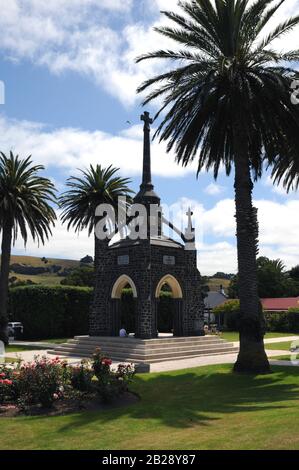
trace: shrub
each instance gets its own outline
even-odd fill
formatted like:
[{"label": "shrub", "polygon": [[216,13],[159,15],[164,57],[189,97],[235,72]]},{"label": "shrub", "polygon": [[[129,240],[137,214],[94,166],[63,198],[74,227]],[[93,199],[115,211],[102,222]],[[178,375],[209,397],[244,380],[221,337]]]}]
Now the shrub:
[{"label": "shrub", "polygon": [[[290,308],[287,312],[269,311],[264,312],[266,331],[273,332],[288,332],[299,333],[299,308]],[[225,330],[238,331],[239,313],[239,300],[231,300],[213,309],[214,315],[220,317],[219,322]]]},{"label": "shrub", "polygon": [[213,313],[216,317],[219,316],[219,323],[222,325],[223,329],[234,331],[238,331],[238,326],[240,311],[240,305],[239,300],[230,300],[213,309]]},{"label": "shrub", "polygon": [[128,390],[128,385],[133,378],[135,371],[132,365],[119,365],[117,371],[112,371],[111,368],[112,361],[108,358],[102,356],[100,349],[97,349],[93,356],[92,368],[95,376],[94,385],[97,392],[101,399],[106,402],[111,401],[124,393]]},{"label": "shrub", "polygon": [[275,332],[288,332],[299,333],[299,308],[291,308],[286,312],[265,312],[265,316],[267,328],[268,331]]},{"label": "shrub", "polygon": [[0,405],[12,401],[15,395],[14,390],[14,385],[12,373],[12,370],[6,367],[7,366],[3,366],[1,367],[0,368]]},{"label": "shrub", "polygon": [[45,357],[40,358],[36,357],[34,362],[30,363],[26,363],[20,367],[17,375],[15,379],[17,383],[18,398],[17,403],[21,409],[25,409],[29,406],[36,405],[40,405],[45,408],[51,408],[54,402],[63,396],[67,379],[67,373],[66,364],[57,358],[50,360]]},{"label": "shrub", "polygon": [[24,326],[24,339],[30,340],[65,337],[70,337],[79,334],[88,334],[88,325],[89,307],[92,296],[92,289],[80,287],[70,287],[56,286],[52,287],[44,286],[24,286],[10,289],[10,309],[12,321],[21,321]]},{"label": "shrub", "polygon": [[92,392],[93,388],[93,384],[92,380],[94,375],[94,372],[90,369],[88,368],[86,363],[82,361],[82,363],[78,366],[72,367],[70,375],[70,379],[72,387],[80,392]]}]

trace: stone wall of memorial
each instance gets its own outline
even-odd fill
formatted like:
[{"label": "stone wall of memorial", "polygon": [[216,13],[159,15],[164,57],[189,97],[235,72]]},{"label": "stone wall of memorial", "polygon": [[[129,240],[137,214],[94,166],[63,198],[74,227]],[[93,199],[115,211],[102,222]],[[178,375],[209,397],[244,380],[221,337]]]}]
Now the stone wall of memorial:
[{"label": "stone wall of memorial", "polygon": [[125,275],[129,276],[135,284],[137,292],[136,307],[137,311],[136,328],[136,336],[140,338],[154,338],[157,334],[157,324],[156,311],[157,303],[155,293],[160,280],[166,275],[173,275],[181,286],[183,296],[181,303],[181,335],[186,336],[197,335],[203,333],[203,304],[200,289],[200,275],[196,263],[196,251],[160,245],[150,244],[148,239],[135,243],[129,242],[127,246],[124,242],[118,247],[110,247],[105,249],[104,245],[98,244],[98,266],[96,274],[97,295],[92,302],[90,320],[90,334],[94,336],[112,336],[117,334],[115,327],[115,302],[112,298],[112,288],[120,276]]}]

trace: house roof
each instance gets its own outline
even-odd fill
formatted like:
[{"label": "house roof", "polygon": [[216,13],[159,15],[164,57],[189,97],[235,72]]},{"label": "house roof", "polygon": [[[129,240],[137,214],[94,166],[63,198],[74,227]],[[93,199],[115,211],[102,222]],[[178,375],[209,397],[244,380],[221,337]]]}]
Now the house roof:
[{"label": "house roof", "polygon": [[220,292],[221,291],[216,292],[210,291],[207,296],[204,300],[205,308],[210,309],[212,309],[224,303],[227,299],[226,295]]},{"label": "house roof", "polygon": [[290,298],[271,298],[261,299],[261,302],[263,306],[264,310],[273,311],[286,311],[290,308],[299,308],[299,297],[292,297]]}]

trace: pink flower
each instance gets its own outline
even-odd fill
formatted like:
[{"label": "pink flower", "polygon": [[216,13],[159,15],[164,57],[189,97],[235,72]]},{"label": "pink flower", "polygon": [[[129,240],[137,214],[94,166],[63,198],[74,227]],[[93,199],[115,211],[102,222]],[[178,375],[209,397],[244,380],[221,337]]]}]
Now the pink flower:
[{"label": "pink flower", "polygon": [[0,380],[0,384],[7,385],[12,385],[12,381],[8,379],[3,379],[5,380]]}]

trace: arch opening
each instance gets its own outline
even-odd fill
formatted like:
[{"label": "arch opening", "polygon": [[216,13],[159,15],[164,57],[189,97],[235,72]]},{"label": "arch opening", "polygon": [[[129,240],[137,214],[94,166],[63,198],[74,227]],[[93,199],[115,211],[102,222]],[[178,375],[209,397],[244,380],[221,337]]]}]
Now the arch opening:
[{"label": "arch opening", "polygon": [[172,292],[172,297],[175,299],[181,299],[183,298],[183,294],[182,289],[177,279],[173,276],[169,274],[165,276],[159,281],[159,282],[156,289],[155,296],[157,300],[161,295],[161,292],[169,290]]},{"label": "arch opening", "polygon": [[130,277],[126,275],[121,275],[115,282],[113,286],[112,291],[111,298],[114,299],[120,299],[122,298],[123,290],[127,288],[128,287],[132,289],[132,293],[134,298],[137,298],[137,291],[136,286],[134,282]]},{"label": "arch opening", "polygon": [[157,286],[155,294],[156,300],[156,322],[158,334],[161,333],[173,334],[175,336],[182,336],[182,318],[181,314],[182,310],[182,302],[183,294],[181,286],[175,277],[171,275],[165,275],[160,281]]},{"label": "arch opening", "polygon": [[136,306],[137,296],[137,290],[134,282],[128,275],[121,275],[116,281],[113,286],[111,296],[113,323],[113,329],[112,336],[120,336],[120,330],[125,329],[127,334],[135,334],[137,326],[137,310]]}]

